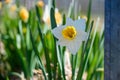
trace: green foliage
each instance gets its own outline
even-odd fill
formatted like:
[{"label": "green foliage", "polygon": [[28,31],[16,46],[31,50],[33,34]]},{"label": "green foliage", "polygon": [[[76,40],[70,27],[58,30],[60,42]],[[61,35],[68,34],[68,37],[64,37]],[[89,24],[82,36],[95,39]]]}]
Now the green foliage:
[{"label": "green foliage", "polygon": [[[0,41],[4,44],[4,48],[5,52],[7,55],[6,59],[4,61],[1,57],[1,51],[0,54],[0,63],[6,61],[9,65],[11,70],[10,71],[9,69],[7,74],[3,76],[1,70],[0,77],[1,79],[12,80],[12,77],[17,76],[18,78],[22,78],[20,74],[22,71],[24,74],[26,79],[29,80],[33,78],[34,76],[34,70],[36,70],[40,69],[44,78],[43,80],[78,80],[82,80],[84,76],[86,76],[86,80],[103,80],[104,74],[104,46],[103,48],[104,42],[104,32],[103,28],[98,32],[99,21],[99,17],[96,23],[92,20],[91,13],[92,0],[89,0],[88,12],[87,17],[86,27],[86,31],[89,35],[87,41],[83,42],[77,54],[75,55],[70,55],[69,60],[70,58],[71,67],[70,65],[71,69],[72,75],[68,75],[71,77],[67,79],[66,70],[65,65],[66,67],[65,60],[65,55],[66,47],[62,47],[56,44],[57,40],[53,35],[51,31],[53,28],[57,27],[57,22],[55,18],[55,0],[50,0],[51,7],[50,8],[50,28],[42,19],[44,10],[36,5],[35,7],[29,10],[29,19],[26,23],[22,21],[19,17],[19,9],[15,12],[16,16],[13,19],[9,13],[10,11],[8,6],[3,7],[3,8],[0,13]],[[76,19],[75,15],[76,16],[80,16],[73,13],[74,7],[74,1],[76,0],[73,0],[70,5],[68,15],[63,14],[62,19],[62,24],[65,25],[66,21],[66,16],[68,16],[72,18],[72,19]],[[20,7],[20,3],[17,3],[18,8]],[[2,12],[3,13],[5,14],[3,16]]]}]

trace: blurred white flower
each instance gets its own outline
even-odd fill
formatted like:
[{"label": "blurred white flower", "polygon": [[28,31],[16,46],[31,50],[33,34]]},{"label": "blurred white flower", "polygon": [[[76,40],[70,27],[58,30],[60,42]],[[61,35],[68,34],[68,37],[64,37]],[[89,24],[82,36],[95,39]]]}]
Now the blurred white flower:
[{"label": "blurred white flower", "polygon": [[57,44],[61,45],[62,46],[66,46],[68,49],[72,54],[76,54],[79,49],[82,42],[83,41],[87,40],[88,34],[84,31],[85,29],[86,24],[85,21],[86,23],[85,19],[81,19],[73,21],[72,19],[68,18],[66,20],[66,24],[55,28],[52,30],[52,32],[54,35],[58,40]]},{"label": "blurred white flower", "polygon": [[12,0],[5,0],[5,3],[8,4],[12,2]]},{"label": "blurred white flower", "polygon": [[[44,15],[43,16],[43,20],[46,24],[50,25],[50,9],[47,4],[45,7]],[[57,8],[55,8],[55,18],[57,25],[60,25],[62,22],[62,16]]]}]

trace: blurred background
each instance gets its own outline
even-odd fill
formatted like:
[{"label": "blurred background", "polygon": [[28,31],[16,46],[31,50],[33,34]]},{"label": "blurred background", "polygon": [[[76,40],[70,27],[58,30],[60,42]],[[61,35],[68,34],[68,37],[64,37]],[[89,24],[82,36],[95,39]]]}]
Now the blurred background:
[{"label": "blurred background", "polygon": [[[92,8],[91,15],[93,20],[96,21],[96,20],[99,16],[100,20],[100,24],[102,25],[103,28],[104,24],[104,0],[92,0]],[[86,17],[87,15],[88,6],[89,0],[75,0],[74,6],[75,8],[74,13],[75,11],[76,15],[80,15],[78,14],[83,15],[83,17]],[[60,9],[58,10],[62,10],[62,12],[67,13],[69,11],[70,3],[73,1],[71,0],[56,0],[56,7]],[[21,4],[27,6],[29,8],[33,7],[38,0],[21,0]],[[49,0],[43,0],[45,4],[48,4]]]},{"label": "blurred background", "polygon": [[[103,17],[104,13],[104,0],[92,0],[92,14],[95,15],[93,14],[98,15],[102,15]],[[77,11],[79,11],[81,9],[82,12],[86,13],[88,9],[87,10],[88,6],[89,0],[75,0],[75,6],[77,7]],[[60,9],[64,9],[65,12],[68,12],[69,6],[72,1],[73,0],[56,0],[56,7]],[[30,7],[34,5],[36,1],[39,1],[37,0],[20,0],[22,3],[22,5],[28,5],[26,6]],[[48,1],[50,0],[43,0],[45,4],[48,4]]]}]

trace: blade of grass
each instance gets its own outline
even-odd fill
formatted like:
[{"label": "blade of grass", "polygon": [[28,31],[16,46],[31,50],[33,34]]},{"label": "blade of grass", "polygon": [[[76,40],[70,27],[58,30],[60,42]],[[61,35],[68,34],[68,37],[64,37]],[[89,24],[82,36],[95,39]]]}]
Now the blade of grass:
[{"label": "blade of grass", "polygon": [[[92,47],[91,50],[93,47],[93,53],[96,53],[94,54],[94,58],[93,58],[91,63],[90,64],[90,68],[89,66],[88,73],[87,80],[90,80],[90,77],[92,77],[92,74],[96,66],[97,61],[98,63],[97,59],[99,59],[99,55],[98,52],[100,48],[99,49],[100,42],[98,41],[99,39],[99,35],[97,34],[97,30],[99,25],[99,21],[100,21],[99,17],[98,17],[95,28],[93,35],[93,39],[91,44],[94,44],[90,47]],[[91,54],[90,51],[89,54]],[[95,43],[96,43],[96,44],[95,45]],[[95,50],[94,51],[94,49],[95,49]]]},{"label": "blade of grass", "polygon": [[75,73],[76,69],[77,59],[78,54],[74,55],[71,55],[71,62],[72,66],[71,64],[72,68],[72,80],[75,80]]},{"label": "blade of grass", "polygon": [[88,71],[88,73],[87,80],[91,80],[91,79],[95,73],[94,73],[97,67],[98,67],[98,63],[100,63],[99,58],[104,54],[100,53],[102,51],[103,47],[103,41],[104,40],[100,41],[99,46],[96,52],[94,53],[96,53],[93,59],[90,67]]},{"label": "blade of grass", "polygon": [[[14,46],[14,50],[11,50],[9,46],[6,48],[6,51],[11,54],[12,53],[15,52],[14,56],[15,54],[18,59],[19,61],[20,59],[20,64],[22,65],[20,65],[24,73],[26,78],[30,77],[30,75],[28,69],[28,65],[26,64],[28,64],[26,60],[26,59],[22,53],[20,49],[18,49],[14,40],[14,39],[9,38],[7,41],[10,42],[8,41],[12,41],[11,44],[12,45]],[[8,44],[9,44],[9,43],[8,42]],[[13,55],[11,55],[11,56],[12,56]]]},{"label": "blade of grass", "polygon": [[42,44],[45,54],[45,56],[47,68],[49,79],[52,80],[51,68],[50,63],[50,59],[49,55],[48,50],[45,43],[45,36],[42,32],[40,28],[40,24],[41,22],[40,18],[39,11],[38,7],[36,5],[36,11],[38,20],[37,24],[38,22],[38,29],[39,35],[41,39]]},{"label": "blade of grass", "polygon": [[[44,37],[44,39],[42,43],[43,43],[43,47],[45,54],[46,62],[48,74],[50,80],[52,80],[52,75],[51,72],[52,74],[50,63],[49,50],[46,46],[48,45],[44,43],[46,42],[46,37]],[[45,35],[44,34],[44,36],[45,36]]]},{"label": "blade of grass", "polygon": [[66,17],[64,13],[63,16],[63,20],[62,24],[65,25],[66,21]]},{"label": "blade of grass", "polygon": [[[91,22],[91,27],[90,27],[89,35],[88,35],[88,39],[85,45],[83,52],[82,52],[82,57],[83,57],[83,59],[81,60],[81,64],[80,64],[79,71],[78,70],[77,79],[76,80],[82,80],[82,75],[83,75],[86,66],[86,62],[87,62],[88,58],[87,58],[88,56],[85,56],[85,59],[84,59],[84,54],[86,53],[86,51],[88,52],[88,50],[85,49],[87,48],[88,42],[90,38],[91,32],[93,28],[94,21]],[[85,54],[88,55],[88,54]],[[84,60],[83,60],[84,59]],[[85,60],[85,61],[84,61]]]},{"label": "blade of grass", "polygon": [[41,60],[39,56],[39,52],[38,52],[36,47],[35,46],[35,45],[32,34],[31,29],[30,30],[30,36],[33,48],[34,51],[39,60],[40,64],[40,67],[43,73],[45,80],[48,80],[46,74],[46,72],[44,68]]},{"label": "blade of grass", "polygon": [[55,18],[55,12],[54,8],[51,8],[50,11],[50,15],[51,25],[52,29],[56,27],[57,27],[56,21]]},{"label": "blade of grass", "polygon": [[72,15],[74,6],[74,0],[72,0],[72,2],[70,4],[68,13],[68,17],[72,17],[73,13]]},{"label": "blade of grass", "polygon": [[57,54],[58,56],[58,60],[60,67],[60,68],[62,72],[63,80],[66,80],[65,76],[64,63],[64,55],[63,57],[65,50],[65,48],[64,48],[61,50],[60,44],[58,47],[59,53]]},{"label": "blade of grass", "polygon": [[[56,38],[54,36],[54,43],[53,47],[55,48],[52,56],[54,56],[54,80],[55,80],[56,75],[57,63],[58,61],[57,56],[58,52],[57,54],[57,50],[56,46],[57,48],[56,42]],[[55,13],[53,8],[51,8],[50,13],[50,17],[52,29],[56,27],[57,27],[57,25],[55,19]]]}]

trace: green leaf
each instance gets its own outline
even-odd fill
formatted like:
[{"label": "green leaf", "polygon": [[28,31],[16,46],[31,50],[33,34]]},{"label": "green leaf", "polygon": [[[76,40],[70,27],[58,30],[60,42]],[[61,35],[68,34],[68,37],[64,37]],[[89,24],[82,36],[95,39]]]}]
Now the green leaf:
[{"label": "green leaf", "polygon": [[[92,50],[91,49],[87,50],[88,40],[89,42],[90,36],[93,28],[94,20],[93,22],[92,20],[91,25],[89,32],[88,39],[85,45],[84,49],[82,53],[83,56],[81,57],[83,57],[81,61],[81,66],[80,64],[79,70],[77,75],[77,79],[75,80],[82,80],[82,76],[85,70],[88,59],[89,55],[88,51]],[[85,52],[86,54],[84,57]],[[92,46],[92,45],[91,44],[91,46]],[[90,46],[90,48],[91,48],[91,47]]]},{"label": "green leaf", "polygon": [[76,0],[72,0],[72,2],[70,4],[68,13],[68,17],[72,17],[73,16],[74,8],[74,1]]},{"label": "green leaf", "polygon": [[[56,42],[56,38],[54,36],[54,43],[53,47],[55,48],[54,51],[54,52],[52,56],[54,56],[54,80],[56,76],[57,63],[58,61],[57,56],[56,52],[57,54],[57,50],[56,46],[57,48]],[[55,14],[54,16],[55,13],[53,8],[51,8],[50,13],[50,17],[52,29],[56,27],[57,27],[57,25],[55,19]]]},{"label": "green leaf", "polygon": [[66,17],[64,13],[63,17],[63,21],[62,24],[65,25],[66,21]]},{"label": "green leaf", "polygon": [[64,56],[63,56],[66,49],[64,48],[66,47],[63,47],[63,51],[60,46],[60,44],[58,47],[59,53],[57,53],[58,61],[60,69],[61,70],[63,79],[66,80],[65,72],[64,67]]},{"label": "green leaf", "polygon": [[44,68],[41,60],[39,56],[39,52],[38,52],[36,47],[35,46],[35,45],[32,34],[31,29],[30,30],[30,36],[33,48],[34,51],[36,56],[38,57],[40,65],[40,69],[41,69],[45,78],[45,80],[48,80],[46,74],[46,72]]},{"label": "green leaf", "polygon": [[46,37],[44,36],[47,36],[43,34],[40,27],[41,27],[40,24],[41,22],[39,16],[40,18],[39,14],[38,7],[36,7],[36,11],[38,20],[37,25],[38,23],[38,29],[39,35],[41,39],[42,44],[45,54],[46,64],[48,73],[49,79],[52,79],[52,73],[51,75],[52,71],[51,73],[50,59],[48,51],[48,48],[46,46]]},{"label": "green leaf", "polygon": [[55,19],[55,12],[53,8],[52,7],[50,11],[50,15],[51,25],[52,29],[56,27],[57,27],[57,25]]},{"label": "green leaf", "polygon": [[85,31],[88,31],[90,22],[91,16],[92,4],[92,0],[89,0],[88,10],[87,14],[87,18],[86,27]]}]

